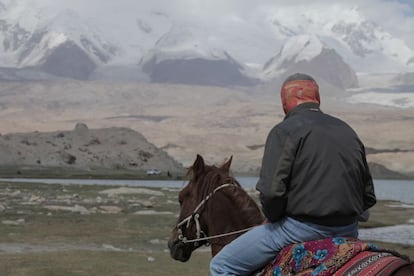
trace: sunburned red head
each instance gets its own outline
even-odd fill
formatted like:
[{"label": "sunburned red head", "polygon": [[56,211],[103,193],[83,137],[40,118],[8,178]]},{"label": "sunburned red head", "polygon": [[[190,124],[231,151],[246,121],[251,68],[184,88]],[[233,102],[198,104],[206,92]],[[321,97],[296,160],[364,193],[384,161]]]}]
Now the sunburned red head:
[{"label": "sunburned red head", "polygon": [[281,96],[283,107],[285,114],[286,114],[298,105],[302,103],[308,102],[312,102],[320,104],[319,89],[318,85],[315,80],[311,77],[304,74],[297,73],[287,78],[283,84],[281,90]]}]

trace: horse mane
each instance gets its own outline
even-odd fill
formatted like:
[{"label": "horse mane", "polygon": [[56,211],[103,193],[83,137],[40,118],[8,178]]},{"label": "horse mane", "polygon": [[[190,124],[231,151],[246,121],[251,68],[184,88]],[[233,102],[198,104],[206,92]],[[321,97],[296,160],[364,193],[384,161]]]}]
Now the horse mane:
[{"label": "horse mane", "polygon": [[[179,216],[179,221],[173,230],[173,234],[168,243],[171,255],[174,259],[186,262],[190,257],[192,252],[199,247],[207,242],[211,245],[212,255],[216,255],[224,246],[236,238],[243,232],[263,223],[264,217],[255,201],[240,184],[230,172],[231,159],[220,166],[210,165],[206,165],[202,157],[198,154],[193,166],[188,168],[186,176],[190,179],[189,183],[180,191],[179,200],[181,207],[181,212]],[[404,266],[401,270],[401,275],[409,275],[404,273],[410,273],[414,268],[413,264],[409,257],[392,250],[377,249],[371,251],[386,252],[407,261],[412,266]],[[271,265],[267,268],[273,269]]]},{"label": "horse mane", "polygon": [[[192,175],[192,182],[197,182],[198,187],[200,194],[203,198],[212,192],[221,185],[226,184],[233,184],[238,187],[242,187],[239,183],[234,177],[222,170],[218,167],[213,165],[205,165],[205,174],[203,178],[195,174],[192,165],[187,172],[187,176]],[[198,183],[200,179],[202,179],[202,183]]]},{"label": "horse mane", "polygon": [[231,184],[235,187],[221,190],[220,193],[222,193],[233,200],[234,205],[238,210],[242,210],[245,212],[245,216],[252,225],[257,224],[258,214],[260,214],[261,223],[263,218],[260,209],[256,203],[243,188],[240,184],[230,172],[214,165],[205,165],[205,169],[203,177],[197,176],[191,167],[188,169],[187,176],[192,175],[192,182],[197,182],[199,193],[201,196],[200,200],[205,198],[215,190],[215,189],[224,184]]}]

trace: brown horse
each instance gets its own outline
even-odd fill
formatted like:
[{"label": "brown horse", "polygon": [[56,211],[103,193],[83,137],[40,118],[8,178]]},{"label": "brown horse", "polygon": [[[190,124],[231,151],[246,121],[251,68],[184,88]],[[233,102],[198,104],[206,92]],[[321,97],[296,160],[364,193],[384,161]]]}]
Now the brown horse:
[{"label": "brown horse", "polygon": [[[217,254],[222,248],[240,235],[253,227],[263,223],[264,219],[257,204],[240,185],[235,178],[230,175],[231,158],[225,163],[219,167],[212,165],[206,165],[203,158],[198,154],[195,162],[189,170],[192,176],[188,184],[180,191],[178,199],[181,207],[181,211],[176,225],[168,242],[168,246],[170,250],[171,257],[177,260],[184,262],[189,260],[193,251],[203,245],[211,245],[211,251],[213,256]],[[414,264],[405,262],[405,265],[400,268],[391,275],[414,275]]]}]

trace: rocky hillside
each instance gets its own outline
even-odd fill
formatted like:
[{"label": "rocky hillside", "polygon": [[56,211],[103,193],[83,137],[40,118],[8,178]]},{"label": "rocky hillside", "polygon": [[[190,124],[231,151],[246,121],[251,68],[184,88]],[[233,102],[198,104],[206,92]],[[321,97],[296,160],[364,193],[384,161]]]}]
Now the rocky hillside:
[{"label": "rocky hillside", "polygon": [[[201,154],[209,164],[219,164],[233,155],[232,170],[238,173],[257,173],[263,154],[263,145],[270,129],[284,118],[278,91],[281,83],[270,86],[265,90],[186,85],[88,81],[14,82],[0,82],[0,123],[1,127],[0,146],[0,164],[13,163],[44,165],[62,164],[68,168],[97,166],[135,168],[134,163],[140,168],[159,167],[155,156],[144,162],[145,156],[139,151],[155,153],[153,146],[147,149],[138,145],[147,145],[147,141],[135,132],[141,133],[150,142],[186,167],[192,165],[197,154]],[[379,164],[392,171],[414,178],[414,127],[414,108],[349,102],[350,97],[364,93],[335,90],[327,83],[321,82],[322,111],[342,119],[355,129],[367,148],[368,162]],[[379,75],[374,81],[363,79],[360,83],[367,88],[387,80]],[[76,122],[84,122],[92,129],[86,130],[80,125],[72,132],[55,131],[73,129]],[[408,98],[411,93],[396,93],[403,99]],[[373,96],[369,94],[372,101],[384,94],[378,92]],[[8,134],[21,132],[30,134]],[[70,156],[76,157],[73,163]],[[106,129],[113,126],[118,128]]]},{"label": "rocky hillside", "polygon": [[140,171],[152,169],[157,169],[163,172],[177,173],[183,173],[183,166],[165,152],[147,141],[145,137],[139,133],[129,128],[115,128],[89,129],[86,124],[78,123],[74,129],[75,130],[68,131],[20,133],[8,134],[0,136],[0,166],[8,166],[13,165],[35,167],[58,167],[79,169],[84,170],[99,169],[123,169]]}]

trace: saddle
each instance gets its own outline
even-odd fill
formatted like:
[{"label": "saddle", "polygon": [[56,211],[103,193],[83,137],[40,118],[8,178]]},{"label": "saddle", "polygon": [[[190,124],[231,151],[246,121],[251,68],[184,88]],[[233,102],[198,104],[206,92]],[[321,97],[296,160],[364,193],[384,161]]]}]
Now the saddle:
[{"label": "saddle", "polygon": [[371,243],[365,242],[352,238],[335,237],[321,240],[312,241],[295,244],[290,245],[281,250],[275,260],[269,264],[257,275],[266,276],[299,275],[301,276],[314,275],[389,275],[401,267],[409,262],[401,258],[395,256],[388,252],[380,250],[378,247]]}]

